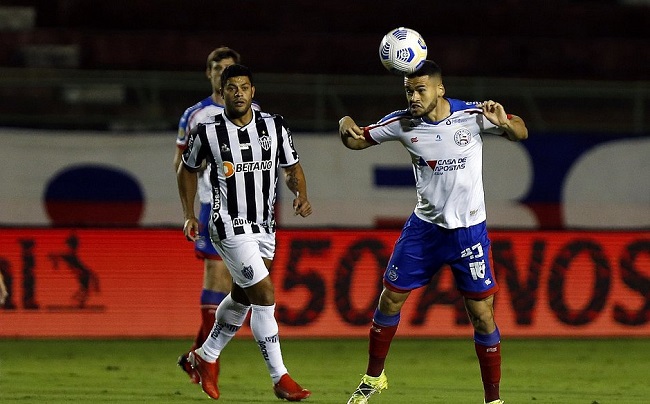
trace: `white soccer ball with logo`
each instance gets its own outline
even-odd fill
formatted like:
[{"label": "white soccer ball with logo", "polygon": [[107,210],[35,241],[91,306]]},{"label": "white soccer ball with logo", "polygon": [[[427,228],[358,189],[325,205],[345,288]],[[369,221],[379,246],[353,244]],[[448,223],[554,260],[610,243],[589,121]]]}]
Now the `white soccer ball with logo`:
[{"label": "white soccer ball with logo", "polygon": [[380,61],[387,70],[394,74],[406,75],[415,72],[427,58],[427,47],[425,42],[421,35],[415,30],[403,27],[399,27],[388,32],[381,41],[379,48],[379,53]]}]

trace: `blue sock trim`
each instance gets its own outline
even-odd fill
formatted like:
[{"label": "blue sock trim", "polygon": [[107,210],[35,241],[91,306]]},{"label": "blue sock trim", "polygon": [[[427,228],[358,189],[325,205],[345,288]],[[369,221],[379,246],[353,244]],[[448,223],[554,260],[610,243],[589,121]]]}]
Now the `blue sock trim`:
[{"label": "blue sock trim", "polygon": [[203,289],[201,293],[200,299],[200,303],[203,304],[215,305],[219,305],[227,295],[227,293],[214,291],[213,290]]},{"label": "blue sock trim", "polygon": [[478,344],[484,346],[493,346],[497,345],[500,341],[500,333],[498,327],[492,333],[485,335],[474,332],[474,341]]},{"label": "blue sock trim", "polygon": [[383,314],[377,308],[374,313],[373,320],[376,324],[384,326],[394,326],[398,324],[400,320],[400,313],[391,316]]}]

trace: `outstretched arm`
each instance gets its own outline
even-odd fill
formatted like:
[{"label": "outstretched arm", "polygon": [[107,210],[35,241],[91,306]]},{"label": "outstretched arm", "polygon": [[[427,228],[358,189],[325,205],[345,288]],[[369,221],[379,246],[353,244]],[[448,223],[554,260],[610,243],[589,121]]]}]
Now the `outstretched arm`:
[{"label": "outstretched arm", "polygon": [[367,141],[364,136],[363,129],[358,126],[350,116],[345,116],[339,120],[339,133],[343,144],[348,148],[354,150],[361,150],[373,145],[373,144]]},{"label": "outstretched arm", "polygon": [[300,163],[297,163],[289,167],[284,167],[285,177],[285,182],[287,186],[295,195],[293,202],[294,213],[303,217],[309,216],[312,212],[312,208],[307,195],[306,179]]},{"label": "outstretched arm", "polygon": [[524,122],[523,119],[515,115],[507,114],[501,104],[491,100],[489,100],[482,103],[481,106],[484,115],[489,121],[503,129],[505,134],[510,141],[518,141],[527,139],[528,135],[528,131]]}]

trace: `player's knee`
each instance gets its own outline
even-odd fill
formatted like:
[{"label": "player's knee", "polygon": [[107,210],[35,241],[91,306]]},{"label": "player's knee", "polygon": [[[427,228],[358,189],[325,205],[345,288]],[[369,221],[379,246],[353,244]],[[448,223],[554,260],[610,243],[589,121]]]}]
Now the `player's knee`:
[{"label": "player's knee", "polygon": [[379,304],[379,310],[383,313],[387,315],[393,315],[399,313],[408,295],[407,293],[398,293],[385,289],[382,293],[380,297]]},{"label": "player's knee", "polygon": [[492,304],[492,299],[490,298],[482,300],[477,300],[465,298],[465,307],[466,307],[468,316],[475,330],[480,333],[489,333],[495,328],[494,316],[494,312]]},{"label": "player's knee", "polygon": [[473,312],[468,311],[469,317],[472,324],[475,330],[480,333],[486,334],[492,332],[496,326],[495,324],[493,312],[492,310],[481,310]]},{"label": "player's knee", "polygon": [[274,292],[274,288],[269,276],[268,276],[262,280],[254,285],[245,289],[246,295],[252,304],[261,305],[266,306],[275,304]]}]

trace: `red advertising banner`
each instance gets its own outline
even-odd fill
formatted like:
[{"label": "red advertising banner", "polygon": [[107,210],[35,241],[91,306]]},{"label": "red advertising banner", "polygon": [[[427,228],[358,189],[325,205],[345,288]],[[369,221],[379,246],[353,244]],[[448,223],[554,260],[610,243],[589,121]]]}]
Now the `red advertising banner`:
[{"label": "red advertising banner", "polygon": [[[202,263],[194,257],[192,246],[177,229],[37,229],[3,228],[0,232],[0,269],[11,292],[10,297],[0,311],[0,337],[192,337],[199,324],[198,302],[202,280]],[[503,335],[511,336],[650,336],[650,232],[532,232],[491,231],[493,263],[500,289],[495,302],[497,320]],[[365,230],[280,230],[278,234],[278,247],[272,275],[276,286],[277,314],[283,337],[366,337],[381,285],[381,276],[399,231]],[[426,287],[413,292],[403,310],[399,334],[403,336],[471,336],[471,329],[449,270],[445,269]],[[250,335],[249,327],[243,327],[240,333]]]}]

